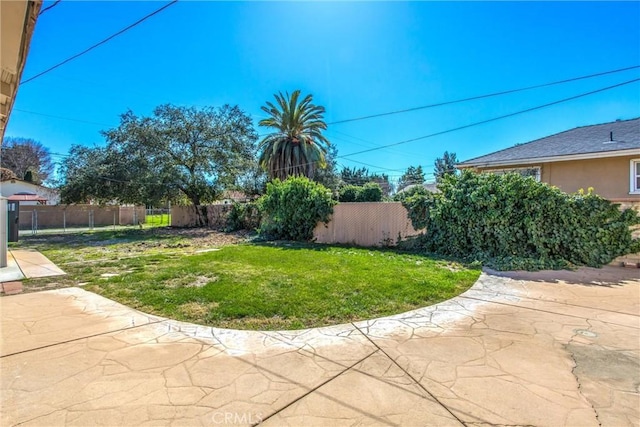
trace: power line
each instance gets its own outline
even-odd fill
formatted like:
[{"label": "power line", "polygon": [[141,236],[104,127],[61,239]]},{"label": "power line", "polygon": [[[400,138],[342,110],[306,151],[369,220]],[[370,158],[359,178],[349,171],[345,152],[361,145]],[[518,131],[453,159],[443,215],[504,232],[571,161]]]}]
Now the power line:
[{"label": "power line", "polygon": [[487,94],[472,97],[432,104],[400,110],[364,116],[355,118],[336,121],[328,123],[326,125],[332,125],[363,120],[380,117],[398,114],[447,105],[481,99],[529,90],[544,87],[562,84],[566,83],[605,75],[617,73],[634,69],[640,68],[640,65],[636,65],[619,69],[613,70],[557,81],[515,89],[508,90]]},{"label": "power line", "polygon": [[388,144],[378,147],[360,151],[341,156],[336,156],[336,158],[343,158],[370,152],[394,146],[400,145],[425,139],[465,129],[510,117],[544,108],[562,103],[597,93],[609,90],[636,82],[640,80],[640,78],[636,78],[625,82],[599,89],[556,101],[508,114],[499,116],[492,118],[446,130],[419,137]]},{"label": "power line", "polygon": [[102,126],[115,127],[112,125],[103,123],[88,121],[84,120],[58,116],[42,113],[31,111],[14,108],[13,111],[17,111],[19,112],[37,115],[64,120],[72,121],[90,124],[98,125]]},{"label": "power line", "polygon": [[[366,140],[362,138],[351,135],[345,133],[334,129],[329,129],[326,133],[332,141],[337,140],[346,142],[350,144],[366,147],[377,146],[381,145],[370,141]],[[410,155],[413,156],[418,157],[421,155],[414,153],[407,152],[405,151],[403,152],[396,150],[389,149],[388,152],[398,154],[404,156]],[[330,134],[335,133],[343,135],[352,139],[364,142],[367,144],[362,144],[333,135]]]},{"label": "power line", "polygon": [[363,162],[350,159],[349,160],[350,162],[357,163],[366,166],[382,170],[394,172],[403,172],[403,170],[386,168],[384,167],[378,166]]},{"label": "power line", "polygon": [[134,27],[165,9],[178,2],[178,0],[174,0],[128,26],[86,49],[41,72],[20,83],[21,85],[29,82],[61,66],[85,54],[99,46],[106,43],[112,39]]},{"label": "power line", "polygon": [[38,16],[42,15],[42,14],[51,9],[59,4],[62,0],[55,0],[54,3],[47,7],[41,10]]}]

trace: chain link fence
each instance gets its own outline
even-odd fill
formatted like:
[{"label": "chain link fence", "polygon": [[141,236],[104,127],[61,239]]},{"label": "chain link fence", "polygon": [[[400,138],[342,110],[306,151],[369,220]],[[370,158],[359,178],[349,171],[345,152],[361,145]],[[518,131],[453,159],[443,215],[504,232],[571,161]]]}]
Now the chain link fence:
[{"label": "chain link fence", "polygon": [[150,226],[171,226],[171,208],[146,208],[146,216],[145,223]]},{"label": "chain link fence", "polygon": [[91,230],[95,228],[111,227],[116,228],[122,226],[140,225],[146,222],[144,207],[103,206],[87,205],[56,205],[52,206],[32,205],[20,205],[18,226],[20,234],[37,234],[42,231],[52,231]]}]

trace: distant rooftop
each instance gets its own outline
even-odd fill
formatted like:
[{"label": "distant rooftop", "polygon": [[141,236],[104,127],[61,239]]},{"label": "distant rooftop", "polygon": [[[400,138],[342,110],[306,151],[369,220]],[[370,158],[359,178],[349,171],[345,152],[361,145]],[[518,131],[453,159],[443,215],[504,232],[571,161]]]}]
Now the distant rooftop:
[{"label": "distant rooftop", "polygon": [[456,167],[463,167],[502,165],[522,163],[530,163],[537,160],[553,161],[548,158],[570,156],[565,160],[569,160],[571,156],[597,155],[599,153],[604,156],[617,155],[624,155],[623,151],[630,150],[629,154],[640,153],[640,117],[629,120],[620,120],[602,124],[580,127],[495,152],[459,163]]}]

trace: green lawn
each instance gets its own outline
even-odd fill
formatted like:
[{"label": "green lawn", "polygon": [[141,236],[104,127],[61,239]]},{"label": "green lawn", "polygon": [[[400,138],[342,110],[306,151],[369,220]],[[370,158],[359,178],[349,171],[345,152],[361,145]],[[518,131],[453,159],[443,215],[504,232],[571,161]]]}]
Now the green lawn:
[{"label": "green lawn", "polygon": [[[470,287],[479,276],[479,270],[470,270],[455,262],[431,259],[420,255],[398,253],[393,251],[297,244],[236,244],[215,246],[189,245],[190,239],[134,233],[129,238],[104,235],[108,239],[64,244],[40,243],[39,249],[70,274],[66,279],[52,278],[48,282],[66,280],[67,284],[85,283],[84,288],[145,312],[200,324],[231,328],[267,330],[314,327],[372,318],[399,313],[452,298]],[[26,284],[42,287],[44,278]],[[104,273],[120,274],[112,277],[102,277]]]},{"label": "green lawn", "polygon": [[171,216],[168,214],[155,214],[151,215],[145,215],[145,226],[167,226],[171,225]]}]

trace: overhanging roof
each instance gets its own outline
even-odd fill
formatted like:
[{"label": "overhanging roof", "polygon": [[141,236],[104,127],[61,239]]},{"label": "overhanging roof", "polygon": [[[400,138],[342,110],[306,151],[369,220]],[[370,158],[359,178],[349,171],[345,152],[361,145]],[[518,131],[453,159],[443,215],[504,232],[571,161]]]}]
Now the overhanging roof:
[{"label": "overhanging roof", "polygon": [[540,163],[558,161],[577,160],[632,155],[640,155],[640,118],[581,127],[570,130],[465,161],[455,165],[459,168],[501,166]]},{"label": "overhanging roof", "polygon": [[0,4],[0,146],[4,137],[5,130],[18,89],[25,63],[36,21],[42,5],[42,0],[14,0],[10,1],[2,0]]},{"label": "overhanging roof", "polygon": [[33,194],[15,194],[8,197],[7,196],[7,200],[12,201],[37,201],[39,202],[44,201],[48,201],[48,199],[42,196],[37,195]]}]

